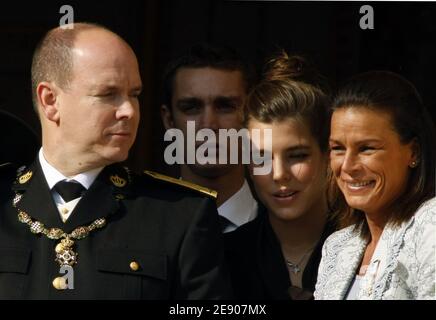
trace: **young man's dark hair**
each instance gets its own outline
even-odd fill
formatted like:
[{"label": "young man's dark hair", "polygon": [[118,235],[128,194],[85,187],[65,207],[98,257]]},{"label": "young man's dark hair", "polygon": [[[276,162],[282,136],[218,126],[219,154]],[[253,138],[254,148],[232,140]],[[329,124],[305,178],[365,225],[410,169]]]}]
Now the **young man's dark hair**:
[{"label": "young man's dark hair", "polygon": [[248,63],[232,48],[225,46],[216,45],[207,43],[198,43],[189,48],[186,52],[168,63],[164,71],[163,78],[163,104],[171,108],[171,103],[175,76],[178,70],[182,68],[199,68],[210,67],[216,69],[232,71],[240,71],[243,77],[245,83],[246,93],[250,90],[256,80],[255,71],[253,67]]}]

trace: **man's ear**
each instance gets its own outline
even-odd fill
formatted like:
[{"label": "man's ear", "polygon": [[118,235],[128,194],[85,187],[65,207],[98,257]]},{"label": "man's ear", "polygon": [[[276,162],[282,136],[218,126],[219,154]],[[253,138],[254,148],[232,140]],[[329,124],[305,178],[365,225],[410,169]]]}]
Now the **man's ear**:
[{"label": "man's ear", "polygon": [[173,128],[174,128],[174,123],[172,113],[170,109],[167,105],[162,105],[161,108],[161,117],[166,130]]},{"label": "man's ear", "polygon": [[59,122],[60,117],[57,103],[58,93],[58,89],[53,83],[47,82],[42,82],[38,84],[36,90],[38,103],[41,111],[40,115],[51,121],[55,122]]}]

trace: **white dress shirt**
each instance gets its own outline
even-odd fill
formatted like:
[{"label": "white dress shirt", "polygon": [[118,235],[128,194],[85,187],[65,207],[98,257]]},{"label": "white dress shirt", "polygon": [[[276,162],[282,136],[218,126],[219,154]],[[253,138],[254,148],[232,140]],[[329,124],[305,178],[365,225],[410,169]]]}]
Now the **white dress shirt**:
[{"label": "white dress shirt", "polygon": [[360,290],[361,282],[363,277],[359,275],[356,275],[350,288],[349,292],[347,293],[346,300],[357,300],[357,297]]},{"label": "white dress shirt", "polygon": [[242,225],[248,222],[253,220],[257,215],[258,207],[258,203],[254,198],[252,194],[247,181],[245,179],[243,186],[233,195],[228,199],[220,206],[218,208],[218,214],[226,218],[231,222],[223,231],[223,233],[231,232],[235,230]]},{"label": "white dress shirt", "polygon": [[79,201],[80,201],[81,197],[70,201],[66,203],[61,196],[57,192],[52,189],[59,181],[67,180],[65,181],[74,181],[80,183],[85,189],[89,189],[89,188],[103,168],[103,167],[98,168],[82,173],[76,175],[72,177],[67,177],[62,174],[58,170],[48,163],[44,156],[42,147],[39,152],[39,159],[42,169],[44,175],[47,182],[53,198],[59,212],[61,218],[63,222],[67,221]]}]

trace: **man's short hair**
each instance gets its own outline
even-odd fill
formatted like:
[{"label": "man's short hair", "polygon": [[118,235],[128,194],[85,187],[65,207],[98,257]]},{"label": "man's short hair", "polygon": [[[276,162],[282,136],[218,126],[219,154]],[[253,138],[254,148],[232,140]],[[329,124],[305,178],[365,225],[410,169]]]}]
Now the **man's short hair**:
[{"label": "man's short hair", "polygon": [[247,63],[234,49],[226,46],[221,46],[204,43],[200,43],[189,48],[187,52],[171,61],[167,65],[164,71],[163,80],[163,103],[171,109],[171,102],[173,93],[175,76],[178,70],[182,68],[204,68],[208,67],[216,69],[232,71],[240,71],[243,77],[245,83],[245,87],[247,94],[255,82],[255,71],[251,64]]},{"label": "man's short hair", "polygon": [[64,89],[67,88],[72,77],[73,65],[73,60],[72,51],[76,37],[81,31],[92,29],[98,29],[109,30],[104,27],[97,24],[89,23],[74,23],[72,29],[59,27],[52,29],[41,39],[36,48],[33,57],[31,70],[32,92],[32,97],[34,109],[38,114],[38,104],[36,91],[38,84],[44,81],[53,81],[60,87]]}]

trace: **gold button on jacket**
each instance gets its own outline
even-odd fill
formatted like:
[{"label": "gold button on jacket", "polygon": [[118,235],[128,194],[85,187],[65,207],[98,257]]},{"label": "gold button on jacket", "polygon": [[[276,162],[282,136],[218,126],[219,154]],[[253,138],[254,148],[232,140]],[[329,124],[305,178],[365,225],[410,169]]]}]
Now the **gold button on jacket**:
[{"label": "gold button on jacket", "polygon": [[139,270],[139,265],[136,261],[132,261],[130,264],[130,268],[132,271],[136,271]]}]

